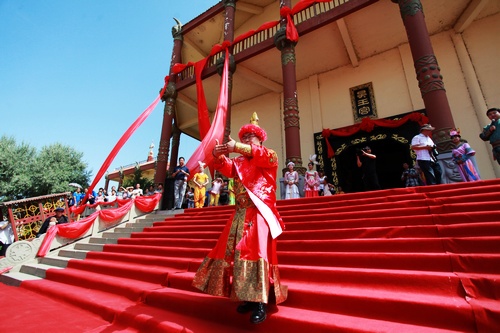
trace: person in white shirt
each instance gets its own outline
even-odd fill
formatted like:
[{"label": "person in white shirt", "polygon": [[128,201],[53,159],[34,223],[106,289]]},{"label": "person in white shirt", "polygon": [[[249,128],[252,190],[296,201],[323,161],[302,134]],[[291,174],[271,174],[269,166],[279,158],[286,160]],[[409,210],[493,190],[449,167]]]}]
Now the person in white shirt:
[{"label": "person in white shirt", "polygon": [[0,221],[0,256],[5,256],[7,248],[14,242],[14,234],[10,222],[5,220],[6,221]]},{"label": "person in white shirt", "polygon": [[136,184],[136,188],[132,191],[132,197],[134,198],[138,196],[142,196],[143,195],[143,191],[140,187],[140,184]]},{"label": "person in white shirt", "polygon": [[435,144],[431,138],[432,132],[435,128],[429,124],[425,124],[420,129],[420,134],[413,137],[411,144],[411,149],[414,150],[417,156],[417,162],[419,167],[422,171],[424,173],[426,185],[432,185],[441,184],[442,170],[437,160],[437,156],[432,152],[435,150]]}]

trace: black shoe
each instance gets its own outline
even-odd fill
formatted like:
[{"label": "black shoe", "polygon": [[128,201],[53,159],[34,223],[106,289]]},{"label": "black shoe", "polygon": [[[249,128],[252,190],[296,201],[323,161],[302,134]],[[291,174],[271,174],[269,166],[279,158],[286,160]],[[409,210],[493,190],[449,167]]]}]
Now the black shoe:
[{"label": "black shoe", "polygon": [[252,302],[242,302],[237,308],[237,312],[243,314],[247,313],[254,310],[257,304],[258,303]]},{"label": "black shoe", "polygon": [[266,308],[264,303],[258,302],[260,303],[257,303],[250,317],[250,322],[253,324],[258,324],[264,321],[267,317]]}]

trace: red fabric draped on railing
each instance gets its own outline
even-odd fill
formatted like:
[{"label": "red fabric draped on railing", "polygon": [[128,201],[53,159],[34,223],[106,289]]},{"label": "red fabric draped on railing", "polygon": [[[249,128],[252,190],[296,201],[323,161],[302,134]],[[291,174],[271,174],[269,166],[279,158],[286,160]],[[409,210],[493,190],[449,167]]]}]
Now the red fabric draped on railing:
[{"label": "red fabric draped on railing", "polygon": [[99,217],[102,221],[107,222],[112,222],[122,218],[124,216],[128,213],[132,206],[134,202],[133,200],[127,200],[128,202],[118,208],[112,209],[108,209],[99,211]]},{"label": "red fabric draped on railing", "polygon": [[92,226],[95,220],[98,216],[99,212],[95,212],[88,217],[81,220],[69,223],[56,225],[49,228],[46,234],[38,251],[37,256],[43,257],[49,252],[52,242],[57,234],[61,237],[67,238],[74,239],[78,238],[84,235]]},{"label": "red fabric draped on railing", "polygon": [[155,195],[149,196],[142,196],[136,197],[134,202],[137,209],[144,212],[152,212],[160,200],[162,195],[161,193],[156,193]]},{"label": "red fabric draped on railing", "polygon": [[49,228],[38,251],[37,256],[43,257],[47,254],[56,235],[64,238],[75,239],[81,237],[91,228],[97,217],[108,226],[114,222],[124,217],[130,210],[133,204],[141,211],[147,213],[152,212],[159,202],[162,196],[161,192],[151,196],[142,196],[129,200],[120,200],[125,202],[120,208],[103,210],[97,211],[85,218],[74,222],[56,225]]},{"label": "red fabric draped on railing", "polygon": [[414,112],[398,120],[378,119],[371,119],[367,117],[362,119],[361,123],[350,126],[340,129],[335,130],[327,129],[323,129],[322,134],[326,141],[328,157],[330,158],[334,156],[334,152],[328,140],[330,136],[336,136],[345,137],[350,136],[360,131],[371,132],[375,126],[391,128],[395,128],[400,126],[404,124],[408,121],[413,121],[419,123],[420,126],[428,122],[428,118],[424,115],[418,112]]}]

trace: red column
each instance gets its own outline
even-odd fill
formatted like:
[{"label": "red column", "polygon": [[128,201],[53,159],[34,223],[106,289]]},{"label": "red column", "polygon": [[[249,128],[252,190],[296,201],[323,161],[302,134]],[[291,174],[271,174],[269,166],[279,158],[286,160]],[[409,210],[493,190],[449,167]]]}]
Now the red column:
[{"label": "red column", "polygon": [[[284,93],[284,118],[285,136],[286,158],[285,165],[290,161],[295,163],[297,171],[303,172],[302,164],[300,140],[300,121],[297,94],[296,71],[295,43],[286,38],[286,17],[281,17],[281,21],[280,28],[276,34],[275,39],[275,45],[281,51],[282,69]],[[291,0],[282,0],[279,7],[286,7],[291,8]]]},{"label": "red column", "polygon": [[[172,69],[175,64],[181,62],[181,51],[183,42],[182,33],[182,26],[178,21],[178,24],[172,28],[172,35],[174,39],[174,44],[172,54],[170,72],[170,80],[162,98],[165,103],[160,142],[159,144],[157,161],[154,182],[164,184],[167,173],[167,168],[170,145],[170,139],[172,136],[172,124],[175,113],[175,105],[177,94],[176,88],[175,86],[176,78],[173,74]],[[173,167],[177,165],[174,160]]]},{"label": "red column", "polygon": [[419,86],[430,123],[437,129],[437,131],[454,127],[454,122],[441,75],[439,66],[432,47],[428,31],[426,25],[422,5],[420,0],[391,0],[395,3],[399,4],[401,15],[407,34],[417,76]]}]

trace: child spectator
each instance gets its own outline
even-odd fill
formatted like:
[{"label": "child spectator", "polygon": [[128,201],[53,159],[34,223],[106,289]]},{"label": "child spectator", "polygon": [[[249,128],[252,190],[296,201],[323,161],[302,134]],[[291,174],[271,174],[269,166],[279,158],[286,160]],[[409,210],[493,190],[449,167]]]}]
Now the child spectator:
[{"label": "child spectator", "polygon": [[210,202],[209,206],[218,206],[219,202],[220,192],[223,182],[222,178],[218,177],[212,181],[212,188],[210,192]]}]

